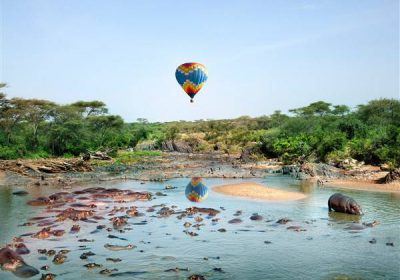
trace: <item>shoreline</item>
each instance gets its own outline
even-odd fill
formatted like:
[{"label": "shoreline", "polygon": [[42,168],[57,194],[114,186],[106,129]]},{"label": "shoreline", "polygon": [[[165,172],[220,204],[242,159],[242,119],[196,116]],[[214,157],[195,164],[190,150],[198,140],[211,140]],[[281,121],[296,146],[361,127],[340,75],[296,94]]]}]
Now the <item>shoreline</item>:
[{"label": "shoreline", "polygon": [[400,193],[400,182],[396,182],[387,184],[380,184],[375,182],[369,181],[365,181],[346,179],[336,179],[334,180],[330,180],[323,184],[324,187],[333,188],[339,188],[355,190],[364,191],[374,192],[395,193]]},{"label": "shoreline", "polygon": [[[317,181],[323,181],[322,187],[337,188],[392,193],[400,193],[400,181],[384,184],[380,184],[375,181],[386,174],[375,167],[365,166],[357,170],[348,171],[325,165],[321,167],[317,164],[312,164],[310,169],[293,166],[286,166],[274,160],[259,162],[242,162],[236,157],[218,153],[204,154],[162,153],[162,155],[154,157],[142,157],[140,161],[133,164],[120,166],[112,160],[104,161],[95,161],[85,162],[79,159],[49,159],[29,160],[25,159],[15,160],[0,160],[0,186],[17,187],[25,186],[30,187],[52,187],[69,188],[90,183],[124,180],[129,180],[163,182],[170,179],[179,178],[188,178],[196,176],[205,178],[238,179],[263,178],[267,176],[286,175],[305,181],[309,180],[317,185]],[[49,173],[49,167],[51,167],[53,172]],[[325,174],[327,166],[329,172]],[[284,171],[290,168],[289,173]]]}]

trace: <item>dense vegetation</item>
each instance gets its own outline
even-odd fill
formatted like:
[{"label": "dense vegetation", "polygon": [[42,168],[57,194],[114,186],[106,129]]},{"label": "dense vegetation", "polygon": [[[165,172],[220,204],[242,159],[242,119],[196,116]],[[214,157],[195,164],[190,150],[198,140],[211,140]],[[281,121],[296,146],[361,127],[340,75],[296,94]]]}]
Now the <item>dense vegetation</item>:
[{"label": "dense vegetation", "polygon": [[14,98],[8,99],[4,93],[0,93],[0,159],[13,159],[23,157],[76,156],[91,150],[116,150],[124,148],[134,148],[142,150],[151,150],[160,149],[166,141],[174,141],[184,143],[195,151],[204,152],[219,150],[228,153],[239,153],[245,150],[259,156],[277,157],[286,162],[305,160],[331,162],[337,162],[347,158],[352,158],[372,164],[388,163],[393,166],[400,166],[400,101],[393,99],[372,100],[368,104],[360,105],[354,110],[344,105],[334,105],[321,101],[313,103],[308,106],[291,110],[288,115],[276,111],[272,115],[252,118],[246,116],[228,120],[205,120],[162,123],[150,123],[145,119],[139,119],[134,123],[125,123],[120,116],[109,115],[105,104],[100,101],[80,101],[66,105],[61,105],[45,100]]}]

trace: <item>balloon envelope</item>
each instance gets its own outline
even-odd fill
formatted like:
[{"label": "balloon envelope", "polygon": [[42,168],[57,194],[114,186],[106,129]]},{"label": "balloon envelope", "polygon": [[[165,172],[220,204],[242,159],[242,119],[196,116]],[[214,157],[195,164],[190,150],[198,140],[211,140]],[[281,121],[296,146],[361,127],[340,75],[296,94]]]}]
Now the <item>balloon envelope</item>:
[{"label": "balloon envelope", "polygon": [[208,197],[208,188],[202,183],[202,179],[198,177],[194,177],[191,181],[187,186],[185,192],[186,197],[191,201],[194,202],[200,202],[204,200]]},{"label": "balloon envelope", "polygon": [[190,63],[185,63],[179,66],[176,70],[175,76],[178,82],[186,93],[187,93],[192,100],[194,97],[201,89],[208,78],[207,70],[203,64],[197,63],[192,62]]}]

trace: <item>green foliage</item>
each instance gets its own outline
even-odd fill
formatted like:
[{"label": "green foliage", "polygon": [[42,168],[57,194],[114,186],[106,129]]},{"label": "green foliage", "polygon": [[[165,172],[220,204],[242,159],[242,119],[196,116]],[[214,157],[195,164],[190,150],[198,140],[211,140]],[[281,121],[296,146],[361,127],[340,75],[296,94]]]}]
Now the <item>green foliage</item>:
[{"label": "green foliage", "polygon": [[116,161],[115,160],[116,163],[129,164],[135,163],[141,160],[145,157],[149,157],[160,156],[162,152],[156,151],[134,151],[130,152],[126,151],[122,151],[117,154],[117,155],[115,159]]},{"label": "green foliage", "polygon": [[15,159],[19,158],[23,156],[21,152],[20,154],[20,151],[14,147],[2,146],[0,146],[0,159]]},{"label": "green foliage", "polygon": [[[180,121],[164,123],[150,123],[147,119],[139,118],[135,123],[125,123],[120,116],[109,115],[105,104],[100,101],[80,101],[67,105],[59,105],[45,100],[14,98],[8,100],[4,93],[0,92],[0,159],[14,159],[22,157],[35,158],[53,156],[73,157],[89,151],[105,150],[112,151],[116,159],[115,170],[119,170],[125,164],[136,162],[142,158],[161,154],[153,151],[116,152],[127,148],[160,149],[166,140],[177,140],[186,142],[194,151],[205,152],[217,151],[227,153],[239,153],[249,148],[265,157],[277,157],[288,163],[301,160],[310,160],[338,162],[349,157],[372,164],[388,163],[392,166],[400,166],[400,101],[393,99],[385,99],[373,100],[352,110],[347,105],[335,105],[322,101],[318,101],[306,106],[289,110],[293,115],[286,115],[276,110],[272,115],[255,118],[244,116],[235,119],[215,120]],[[0,90],[5,88],[5,84],[0,84]]]},{"label": "green foliage", "polygon": [[285,163],[289,163],[299,159],[303,159],[307,157],[311,154],[312,150],[312,146],[309,144],[312,142],[309,136],[303,134],[303,135],[292,136],[278,139],[274,142],[273,146],[274,150],[281,158]]}]

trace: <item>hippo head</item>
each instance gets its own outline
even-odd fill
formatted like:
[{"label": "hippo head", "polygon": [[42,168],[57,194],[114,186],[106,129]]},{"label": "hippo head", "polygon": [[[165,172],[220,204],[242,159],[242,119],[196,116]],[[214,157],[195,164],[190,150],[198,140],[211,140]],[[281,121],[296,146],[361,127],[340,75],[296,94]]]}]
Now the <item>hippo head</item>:
[{"label": "hippo head", "polygon": [[358,215],[362,215],[363,213],[363,212],[360,205],[358,205],[355,201],[351,201],[349,205],[349,213],[351,214]]},{"label": "hippo head", "polygon": [[35,268],[26,264],[22,258],[14,251],[7,247],[5,248],[0,249],[0,267],[4,270],[12,272],[15,275],[22,278],[26,278],[31,277],[39,273],[39,271]]}]

